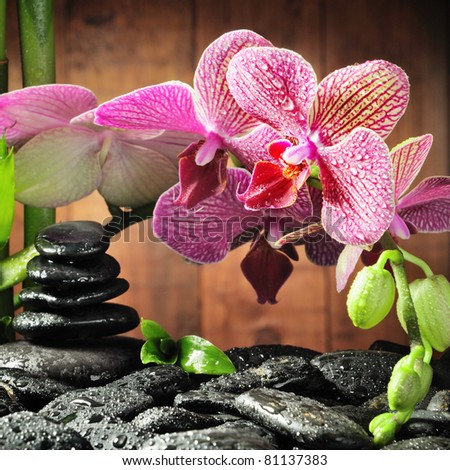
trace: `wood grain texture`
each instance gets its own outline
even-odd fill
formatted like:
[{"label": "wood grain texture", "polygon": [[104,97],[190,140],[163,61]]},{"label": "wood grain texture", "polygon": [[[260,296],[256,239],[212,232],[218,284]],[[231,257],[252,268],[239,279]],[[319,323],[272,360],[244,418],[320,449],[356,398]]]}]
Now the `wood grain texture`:
[{"label": "wood grain texture", "polygon": [[[434,136],[434,144],[418,180],[428,176],[449,173],[448,108],[448,6],[446,0],[287,0],[76,0],[55,0],[57,82],[81,84],[94,91],[101,102],[140,87],[175,79],[191,83],[200,54],[208,44],[226,31],[242,28],[252,29],[268,38],[275,46],[294,49],[313,65],[319,80],[337,68],[375,58],[390,60],[407,70],[411,84],[411,101],[406,113],[387,141],[391,147],[409,137],[431,132]],[[274,306],[257,304],[255,294],[241,273],[239,265],[249,247],[241,247],[219,264],[199,267],[191,265],[153,238],[150,222],[131,227],[113,242],[109,251],[122,263],[122,274],[130,283],[130,290],[117,299],[136,308],[141,316],[158,321],[176,337],[185,334],[200,334],[223,348],[274,342],[299,345],[319,350],[366,347],[374,340],[382,337],[394,341],[407,342],[394,314],[373,330],[361,332],[355,329],[346,315],[345,294],[336,294],[334,268],[318,268],[307,261],[302,248],[293,274],[279,294],[279,303]],[[402,246],[415,253],[420,253],[436,273],[450,274],[450,236],[445,234],[414,237]],[[101,197],[97,193],[57,211],[57,220],[88,219],[104,222],[109,214]],[[20,67],[15,1],[9,0],[8,53],[10,61],[10,89],[21,88]],[[21,209],[18,203],[12,246],[13,252],[21,247]],[[417,269],[409,269],[411,278],[420,274]],[[131,335],[140,336],[139,330],[134,330]]]}]

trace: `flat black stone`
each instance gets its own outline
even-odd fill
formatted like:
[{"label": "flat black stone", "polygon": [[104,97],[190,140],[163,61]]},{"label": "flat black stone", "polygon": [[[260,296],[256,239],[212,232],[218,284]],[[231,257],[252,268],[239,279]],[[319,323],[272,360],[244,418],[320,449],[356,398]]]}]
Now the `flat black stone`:
[{"label": "flat black stone", "polygon": [[311,364],[318,368],[330,384],[330,389],[334,389],[342,398],[344,402],[357,405],[386,391],[387,386],[394,366],[402,356],[396,353],[370,350],[348,350],[323,354],[312,359]]},{"label": "flat black stone", "polygon": [[290,356],[280,356],[265,361],[261,365],[244,369],[235,373],[214,378],[209,381],[202,384],[200,388],[203,390],[213,390],[232,393],[242,393],[253,388],[263,387],[274,388],[287,391],[292,391],[304,395],[319,391],[325,388],[327,384],[321,372],[312,366],[309,361],[302,357]]},{"label": "flat black stone", "polygon": [[429,436],[436,436],[450,438],[450,413],[441,411],[419,410],[415,410],[412,414],[410,419],[402,427],[396,437],[399,439],[405,439]]},{"label": "flat black stone", "polygon": [[149,409],[138,415],[130,422],[137,428],[148,433],[157,434],[186,431],[196,429],[206,429],[223,423],[213,415],[193,412],[185,409],[166,406],[162,406]]},{"label": "flat black stone", "polygon": [[74,450],[93,449],[88,441],[79,435],[75,430],[47,419],[43,416],[29,411],[23,411],[0,418],[0,450]]},{"label": "flat black stone", "polygon": [[42,230],[37,236],[35,240],[35,245],[38,252],[47,257],[52,258],[83,258],[106,252],[109,246],[109,238],[105,236],[102,225],[96,222],[90,221],[68,221],[49,226]]},{"label": "flat black stone", "polygon": [[440,390],[435,393],[428,404],[427,409],[431,411],[441,411],[450,412],[450,390]]},{"label": "flat black stone", "polygon": [[104,384],[141,368],[140,353],[143,341],[138,339],[121,336],[83,340],[74,340],[48,344],[36,344],[28,341],[22,340],[0,345],[0,367],[21,369],[33,375],[65,382],[78,387],[86,387]]},{"label": "flat black stone", "polygon": [[175,396],[180,393],[191,389],[192,387],[188,374],[179,367],[172,365],[159,365],[155,366],[149,366],[141,370],[132,373],[110,383],[106,386],[112,387],[127,388],[144,392],[146,394],[151,396],[157,405],[171,404]]},{"label": "flat black stone", "polygon": [[433,436],[425,436],[427,437],[422,437],[402,440],[402,441],[395,442],[387,446],[383,447],[382,451],[383,450],[450,450],[450,438],[441,437]]},{"label": "flat black stone", "polygon": [[9,389],[10,393],[17,402],[21,404],[28,410],[33,411],[37,411],[58,396],[74,388],[74,387],[65,383],[44,377],[35,376],[20,369],[10,368],[0,368],[0,385],[2,384]]},{"label": "flat black stone", "polygon": [[174,405],[183,408],[196,412],[211,413],[227,413],[239,415],[235,403],[236,394],[211,390],[192,390],[177,395],[174,400]]},{"label": "flat black stone", "polygon": [[28,339],[43,341],[69,339],[83,339],[93,337],[108,336],[123,333],[133,329],[138,326],[140,321],[138,313],[132,307],[111,303],[103,303],[98,305],[83,307],[77,309],[43,312],[25,311],[16,316],[12,323],[14,330]]},{"label": "flat black stone", "polygon": [[267,360],[282,356],[294,356],[303,358],[309,361],[313,358],[321,354],[321,353],[310,349],[288,345],[270,344],[268,345],[258,345],[250,347],[238,347],[230,349],[225,352],[235,366],[238,371],[251,367],[255,367],[260,365]]},{"label": "flat black stone", "polygon": [[12,397],[11,396],[11,390],[6,386],[0,382],[0,417],[6,416],[13,413],[26,410],[21,403]]},{"label": "flat black stone", "polygon": [[136,415],[153,406],[153,399],[141,392],[125,389],[101,386],[70,391],[58,397],[40,410],[40,414],[61,423],[69,423],[76,420],[78,412],[82,412],[82,421],[86,421],[86,414],[96,415],[100,414],[116,418],[120,418],[125,421],[133,419]]},{"label": "flat black stone", "polygon": [[276,448],[256,431],[250,428],[244,429],[240,426],[222,425],[207,429],[196,430],[158,435],[150,438],[142,445],[141,449],[150,450],[245,450],[276,450]]},{"label": "flat black stone", "polygon": [[19,297],[26,310],[31,309],[31,310],[68,308],[94,305],[119,296],[128,290],[130,284],[124,279],[117,278],[102,284],[88,285],[80,287],[73,286],[67,289],[60,289],[53,287],[38,286],[25,288],[19,293]]},{"label": "flat black stone", "polygon": [[70,261],[62,262],[45,258],[41,256],[37,256],[29,261],[27,265],[27,272],[29,279],[39,284],[47,286],[60,286],[58,287],[78,285],[76,286],[98,283],[104,283],[117,277],[120,273],[120,265],[112,256],[105,254],[101,254],[96,257],[81,261]]},{"label": "flat black stone", "polygon": [[243,393],[236,398],[236,406],[241,414],[279,434],[285,435],[293,439],[305,448],[320,449],[367,449],[372,447],[371,439],[363,428],[344,414],[333,410],[312,399],[296,395],[292,393],[262,388]]},{"label": "flat black stone", "polygon": [[94,450],[136,450],[140,448],[148,436],[144,436],[141,430],[128,423],[125,422],[121,423],[106,423],[92,424],[78,427],[77,432],[83,437],[90,442]]}]

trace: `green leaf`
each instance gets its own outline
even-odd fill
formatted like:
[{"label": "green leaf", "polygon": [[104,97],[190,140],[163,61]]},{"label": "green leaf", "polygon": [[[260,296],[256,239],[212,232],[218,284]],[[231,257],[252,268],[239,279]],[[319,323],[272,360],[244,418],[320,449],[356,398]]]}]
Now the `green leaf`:
[{"label": "green leaf", "polygon": [[178,363],[187,373],[215,375],[229,374],[236,371],[235,367],[225,353],[208,341],[200,337],[193,335],[189,335],[181,338],[178,342],[179,348]]},{"label": "green leaf", "polygon": [[12,227],[14,215],[14,193],[15,189],[14,178],[14,166],[13,151],[11,148],[8,152],[5,136],[4,134],[0,141],[0,249],[8,242]]},{"label": "green leaf", "polygon": [[171,338],[168,332],[157,323],[151,320],[141,319],[141,330],[143,335],[147,340],[152,339],[159,339],[159,340],[167,338]]},{"label": "green leaf", "polygon": [[[153,363],[158,364],[175,364],[178,356],[177,352],[177,348],[174,349],[174,353],[171,355],[164,354],[161,349],[161,339],[157,338],[153,338],[146,341],[141,349],[140,357],[143,364]],[[176,344],[175,342],[172,343]]]}]

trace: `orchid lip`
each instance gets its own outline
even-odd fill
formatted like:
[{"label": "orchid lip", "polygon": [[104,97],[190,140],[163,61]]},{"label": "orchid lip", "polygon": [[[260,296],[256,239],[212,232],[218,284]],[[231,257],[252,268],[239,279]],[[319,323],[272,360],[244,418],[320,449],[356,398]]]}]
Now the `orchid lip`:
[{"label": "orchid lip", "polygon": [[411,233],[409,229],[403,219],[402,219],[398,213],[395,213],[393,220],[389,228],[389,232],[394,236],[403,239],[409,239],[411,234]]},{"label": "orchid lip", "polygon": [[283,154],[282,159],[288,164],[294,165],[298,165],[306,159],[313,160],[316,152],[316,148],[314,144],[310,140],[306,139],[302,139],[299,143],[287,148]]},{"label": "orchid lip", "polygon": [[222,138],[211,131],[208,135],[196,154],[195,161],[198,166],[203,166],[209,163],[213,160],[216,153],[219,149],[224,147]]}]

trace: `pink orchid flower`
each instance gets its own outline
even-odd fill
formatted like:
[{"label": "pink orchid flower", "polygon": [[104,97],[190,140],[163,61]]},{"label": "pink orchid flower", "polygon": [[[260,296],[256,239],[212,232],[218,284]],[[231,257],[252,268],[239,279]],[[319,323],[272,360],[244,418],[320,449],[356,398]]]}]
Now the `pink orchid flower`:
[{"label": "pink orchid flower", "polygon": [[229,62],[234,55],[241,50],[258,46],[270,47],[271,43],[252,31],[239,30],[225,34],[209,45],[202,55],[194,75],[194,87],[178,81],[172,81],[140,89],[114,99],[101,105],[96,112],[95,123],[116,128],[146,130],[168,130],[177,133],[189,133],[191,137],[191,145],[180,155],[179,168],[179,175],[181,190],[176,202],[190,208],[207,198],[222,192],[226,184],[226,170],[228,155],[226,151],[239,136],[253,128],[259,123],[240,108],[230,93],[226,79],[226,72]]},{"label": "pink orchid flower", "polygon": [[404,112],[409,98],[409,84],[406,74],[394,64],[380,60],[367,62],[338,70],[329,75],[318,85],[312,66],[296,53],[285,49],[256,47],[239,51],[231,61],[226,75],[230,89],[236,101],[247,113],[276,130],[282,135],[268,146],[268,154],[255,164],[250,185],[240,196],[247,208],[255,210],[287,207],[295,202],[310,173],[311,164],[319,165],[323,192],[322,220],[325,230],[335,239],[343,244],[360,245],[374,243],[390,225],[394,212],[394,199],[391,164],[388,149],[383,140],[391,131]]},{"label": "pink orchid flower", "polygon": [[248,211],[236,196],[239,188],[249,184],[251,176],[245,169],[231,168],[227,170],[227,185],[224,191],[218,195],[208,198],[191,210],[173,203],[181,191],[179,183],[161,195],[155,207],[153,215],[153,232],[160,240],[172,249],[191,261],[202,264],[219,262],[234,248],[246,242],[252,242],[251,249],[242,262],[241,267],[244,274],[256,291],[260,303],[276,303],[276,295],[293,270],[291,260],[299,259],[292,244],[288,244],[278,250],[271,247],[271,241],[277,240],[285,229],[304,221],[311,213],[311,208],[299,202],[285,209],[268,211]]},{"label": "pink orchid flower", "polygon": [[[411,234],[420,233],[437,233],[450,231],[450,177],[444,176],[434,176],[424,179],[412,190],[408,194],[406,192],[421,169],[431,147],[433,138],[429,133],[422,136],[408,139],[391,150],[390,154],[393,165],[394,172],[396,211],[393,220],[389,228],[391,235],[400,239],[409,239]],[[364,251],[363,247],[346,246],[338,260],[336,273],[337,285],[337,290],[342,291],[345,287],[350,276],[353,271],[360,256]]]},{"label": "pink orchid flower", "polygon": [[13,145],[18,149],[15,155],[16,199],[25,204],[41,207],[55,207],[67,204],[83,197],[97,189],[108,202],[117,206],[136,207],[155,201],[160,194],[177,181],[177,163],[176,156],[186,143],[183,139],[179,144],[172,138],[173,148],[166,144],[167,136],[162,131],[142,133],[103,128],[93,124],[93,110],[97,105],[95,96],[91,91],[79,86],[58,84],[30,87],[0,95],[0,129],[5,130],[8,144]]}]

